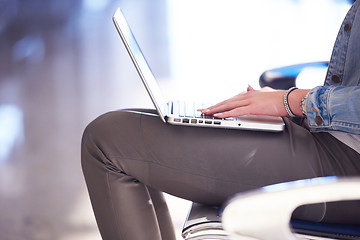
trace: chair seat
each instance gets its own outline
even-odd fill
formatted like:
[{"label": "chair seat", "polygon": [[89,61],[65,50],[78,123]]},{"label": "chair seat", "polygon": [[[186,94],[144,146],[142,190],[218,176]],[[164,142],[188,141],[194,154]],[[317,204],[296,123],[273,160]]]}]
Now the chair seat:
[{"label": "chair seat", "polygon": [[[193,203],[183,227],[182,234],[183,238],[187,240],[204,240],[208,239],[227,240],[231,239],[223,229],[221,221],[221,216],[222,208],[218,206],[209,206],[196,203]],[[353,240],[360,239],[360,226],[342,225],[319,223],[297,220],[291,220],[290,224],[293,232],[301,239],[328,240],[334,239],[349,240]]]},{"label": "chair seat", "polygon": [[350,225],[343,225],[329,224],[312,222],[306,221],[296,220],[292,220],[290,224],[294,232],[299,234],[315,236],[319,237],[336,239],[349,240],[360,239],[360,226]]}]

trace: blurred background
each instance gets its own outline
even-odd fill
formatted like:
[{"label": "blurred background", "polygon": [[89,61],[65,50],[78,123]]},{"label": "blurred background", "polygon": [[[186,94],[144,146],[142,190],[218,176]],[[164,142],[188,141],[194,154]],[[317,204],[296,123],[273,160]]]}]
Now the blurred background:
[{"label": "blurred background", "polygon": [[[80,166],[80,142],[82,133],[86,125],[97,116],[111,110],[128,107],[153,107],[110,19],[118,6],[122,8],[162,89],[166,91],[165,95],[191,99],[224,99],[246,89],[248,84],[258,89],[258,79],[263,71],[280,66],[306,62],[329,60],[338,29],[352,2],[347,0],[265,0],[249,1],[227,0],[0,0],[0,240],[99,240],[100,238],[90,204]],[[178,232],[178,237],[190,203],[167,195],[170,209]],[[312,86],[322,84],[325,71],[315,74],[305,82]],[[181,90],[188,90],[185,94]]]}]

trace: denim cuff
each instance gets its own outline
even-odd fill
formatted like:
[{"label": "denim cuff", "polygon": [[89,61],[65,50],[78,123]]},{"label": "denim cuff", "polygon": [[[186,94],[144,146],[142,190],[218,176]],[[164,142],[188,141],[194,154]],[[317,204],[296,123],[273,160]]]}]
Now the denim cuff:
[{"label": "denim cuff", "polygon": [[308,97],[306,106],[306,110],[308,122],[309,126],[312,131],[317,131],[331,129],[330,116],[328,109],[328,102],[329,96],[332,91],[334,87],[328,86],[319,86],[321,87],[316,87],[310,91]]},{"label": "denim cuff", "polygon": [[360,134],[360,103],[360,86],[354,86],[349,87],[341,86],[322,86],[312,89],[310,92],[307,100],[306,109],[309,127],[311,131],[324,131],[335,130],[358,134]]}]

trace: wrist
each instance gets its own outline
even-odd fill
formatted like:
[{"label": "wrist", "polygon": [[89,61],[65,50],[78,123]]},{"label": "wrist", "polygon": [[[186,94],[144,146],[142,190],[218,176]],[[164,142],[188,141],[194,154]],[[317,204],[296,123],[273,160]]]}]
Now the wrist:
[{"label": "wrist", "polygon": [[305,102],[306,100],[305,96],[310,92],[310,89],[295,89],[297,90],[293,90],[288,96],[289,107],[294,114],[298,116],[304,116],[302,109],[300,104],[305,97]]}]

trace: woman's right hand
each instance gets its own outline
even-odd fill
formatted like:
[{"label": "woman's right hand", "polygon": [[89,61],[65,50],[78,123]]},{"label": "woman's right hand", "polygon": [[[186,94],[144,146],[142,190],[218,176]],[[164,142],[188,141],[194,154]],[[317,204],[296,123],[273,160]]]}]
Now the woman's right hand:
[{"label": "woman's right hand", "polygon": [[[275,90],[271,88],[267,87],[260,90],[255,90],[249,86],[246,92],[241,93],[224,101],[205,109],[198,110],[207,115],[213,115],[218,118],[222,118],[235,117],[243,115],[258,115],[281,116],[288,116],[284,106],[284,94],[287,92],[284,90]],[[299,105],[301,100],[306,94],[310,90],[303,90],[297,89],[289,95],[290,108],[292,109],[293,113],[298,115],[302,115]]]}]

